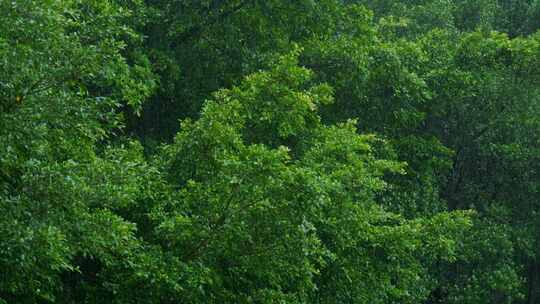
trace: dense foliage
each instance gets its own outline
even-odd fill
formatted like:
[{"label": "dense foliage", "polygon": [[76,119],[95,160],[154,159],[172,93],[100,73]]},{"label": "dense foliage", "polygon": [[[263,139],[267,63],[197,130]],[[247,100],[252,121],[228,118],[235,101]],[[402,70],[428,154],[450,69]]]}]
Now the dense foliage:
[{"label": "dense foliage", "polygon": [[263,0],[43,0],[0,0],[0,303],[407,303],[534,304],[540,300],[540,0],[305,0],[291,1]]}]

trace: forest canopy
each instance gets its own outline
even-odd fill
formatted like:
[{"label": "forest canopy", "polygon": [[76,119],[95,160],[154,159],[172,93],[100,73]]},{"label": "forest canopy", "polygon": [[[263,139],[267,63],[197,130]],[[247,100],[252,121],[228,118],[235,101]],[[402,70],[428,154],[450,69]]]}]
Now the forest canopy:
[{"label": "forest canopy", "polygon": [[188,303],[531,304],[540,302],[540,1],[536,0],[264,0],[0,0],[0,303],[90,303]]}]

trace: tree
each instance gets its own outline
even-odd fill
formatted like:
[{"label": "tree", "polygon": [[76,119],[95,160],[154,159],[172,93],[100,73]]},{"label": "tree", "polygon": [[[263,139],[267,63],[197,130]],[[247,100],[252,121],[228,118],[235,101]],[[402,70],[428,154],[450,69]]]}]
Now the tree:
[{"label": "tree", "polygon": [[385,303],[389,301],[415,302],[425,298],[433,285],[426,270],[432,261],[452,260],[459,237],[469,226],[469,220],[464,213],[442,213],[435,216],[410,220],[384,210],[375,200],[376,194],[386,187],[382,177],[385,172],[401,172],[402,164],[389,160],[377,159],[371,146],[377,139],[371,135],[358,135],[353,122],[328,126],[322,125],[316,109],[332,100],[327,85],[309,85],[313,73],[297,66],[295,53],[282,57],[272,70],[249,75],[239,86],[217,92],[213,100],[207,102],[198,121],[184,123],[173,144],[165,148],[161,161],[170,182],[176,189],[173,200],[157,207],[155,217],[158,221],[155,238],[165,237],[160,243],[186,263],[192,273],[202,273],[206,276],[197,280],[202,283],[199,301],[226,303],[250,302],[319,303],[346,302]]},{"label": "tree", "polygon": [[[137,153],[118,152],[103,145],[98,150],[97,143],[104,143],[120,124],[119,107],[125,103],[137,109],[153,84],[139,78],[146,68],[137,64],[129,65],[122,55],[126,37],[135,37],[133,32],[122,24],[129,12],[111,2],[103,1],[47,1],[46,2],[22,1],[1,2],[0,37],[0,207],[2,211],[0,218],[0,266],[2,270],[0,281],[0,299],[22,303],[76,301],[82,297],[99,299],[103,285],[95,282],[102,271],[109,270],[139,246],[134,236],[135,227],[116,213],[117,207],[131,203],[140,190],[139,176],[145,165],[138,162]],[[137,164],[131,167],[129,161],[137,158]],[[104,157],[99,150],[107,150]]]},{"label": "tree", "polygon": [[540,223],[538,198],[540,47],[538,1],[446,0],[391,1],[255,1],[147,1],[18,0],[0,2],[0,266],[0,303],[510,303],[536,303],[540,286]]}]

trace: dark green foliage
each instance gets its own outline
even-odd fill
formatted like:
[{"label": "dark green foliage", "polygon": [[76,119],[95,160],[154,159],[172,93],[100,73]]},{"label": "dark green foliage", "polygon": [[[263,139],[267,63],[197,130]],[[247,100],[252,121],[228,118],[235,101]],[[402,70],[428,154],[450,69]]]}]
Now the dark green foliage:
[{"label": "dark green foliage", "polygon": [[540,59],[540,2],[480,0],[367,1],[271,1],[15,0],[0,3],[0,303],[427,303],[535,303],[540,301]]}]

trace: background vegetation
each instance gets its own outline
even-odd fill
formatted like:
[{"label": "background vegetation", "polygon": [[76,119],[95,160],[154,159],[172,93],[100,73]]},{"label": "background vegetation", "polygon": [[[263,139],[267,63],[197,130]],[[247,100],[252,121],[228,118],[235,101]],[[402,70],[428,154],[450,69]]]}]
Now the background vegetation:
[{"label": "background vegetation", "polygon": [[540,302],[540,5],[539,0],[285,0],[15,0],[0,3],[0,303],[404,303],[531,304]]}]

